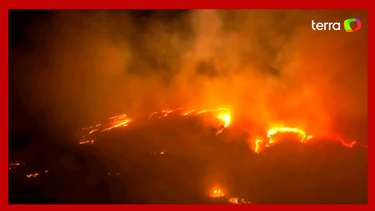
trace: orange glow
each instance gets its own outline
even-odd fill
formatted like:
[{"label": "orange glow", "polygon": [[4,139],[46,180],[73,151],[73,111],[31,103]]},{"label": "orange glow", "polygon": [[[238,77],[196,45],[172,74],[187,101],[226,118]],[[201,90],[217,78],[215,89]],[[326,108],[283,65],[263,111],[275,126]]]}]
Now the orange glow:
[{"label": "orange glow", "polygon": [[347,143],[343,141],[341,141],[341,144],[345,146],[346,147],[351,148],[356,144],[358,143],[355,141],[349,142],[351,143]]}]

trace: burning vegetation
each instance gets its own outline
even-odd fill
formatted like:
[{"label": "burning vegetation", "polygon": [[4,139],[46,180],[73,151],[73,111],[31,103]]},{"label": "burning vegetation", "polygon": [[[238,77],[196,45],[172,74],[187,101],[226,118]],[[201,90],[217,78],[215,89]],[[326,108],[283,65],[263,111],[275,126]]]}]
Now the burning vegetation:
[{"label": "burning vegetation", "polygon": [[[170,117],[190,118],[195,117],[204,117],[199,119],[203,121],[208,118],[212,118],[216,121],[211,121],[211,126],[217,129],[216,130],[215,134],[219,135],[224,132],[225,129],[230,127],[233,121],[232,111],[228,108],[221,107],[214,109],[200,109],[202,110],[192,109],[187,110],[182,108],[176,109],[166,109],[159,112],[154,112],[150,114],[148,120],[157,119],[162,119]],[[275,126],[265,130],[265,135],[259,134],[255,139],[247,138],[248,145],[252,151],[258,154],[264,150],[264,148],[270,147],[282,140],[290,138],[298,141],[299,143],[304,144],[308,143],[319,138],[309,134],[300,128],[285,126]],[[93,125],[82,129],[83,134],[80,138],[79,144],[93,144],[95,141],[95,136],[102,133],[107,132],[113,129],[121,127],[127,127],[132,120],[125,114],[121,114],[109,118],[106,122]],[[320,138],[326,138],[328,140],[337,142],[343,147],[352,148],[357,144],[357,140],[347,140],[340,137],[325,135]],[[236,124],[237,130],[247,131],[252,129],[242,128]],[[361,147],[367,148],[367,146],[362,143]]]}]

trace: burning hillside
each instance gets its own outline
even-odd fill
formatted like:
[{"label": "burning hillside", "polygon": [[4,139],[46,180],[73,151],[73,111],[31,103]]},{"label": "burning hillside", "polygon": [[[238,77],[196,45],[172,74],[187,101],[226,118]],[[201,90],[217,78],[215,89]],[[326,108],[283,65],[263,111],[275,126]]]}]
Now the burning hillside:
[{"label": "burning hillside", "polygon": [[[334,136],[315,136],[297,127],[279,126],[265,129],[263,135],[258,128],[246,128],[234,118],[235,114],[229,108],[203,109],[183,109],[167,109],[147,115],[142,118],[132,118],[125,114],[117,115],[79,130],[80,135],[76,143],[77,150],[68,168],[60,169],[61,165],[67,166],[65,156],[60,158],[49,155],[53,161],[45,161],[41,164],[35,165],[32,157],[24,157],[25,162],[14,162],[11,170],[11,181],[16,182],[16,188],[23,193],[16,196],[20,201],[27,202],[34,200],[30,193],[51,193],[56,191],[61,194],[42,196],[43,201],[55,200],[59,202],[113,202],[136,203],[230,203],[237,204],[260,203],[317,203],[334,201],[338,203],[356,203],[365,201],[366,173],[367,146],[356,141]],[[64,182],[55,184],[54,180],[64,176]],[[279,195],[280,191],[286,194]]]},{"label": "burning hillside", "polygon": [[[332,136],[326,135],[318,137],[312,135],[299,128],[279,125],[281,126],[274,126],[267,129],[263,129],[264,134],[260,134],[254,139],[248,138],[247,141],[250,149],[256,153],[260,153],[265,148],[271,147],[284,139],[289,139],[296,140],[302,144],[308,143],[314,140],[324,138],[331,141],[336,142],[343,147],[352,148],[358,144],[356,140],[346,140],[339,136]],[[156,119],[181,118],[191,119],[195,118],[207,123],[205,125],[216,129],[215,135],[219,135],[224,132],[225,129],[230,127],[233,123],[233,118],[231,110],[228,108],[204,109],[199,110],[193,109],[185,110],[187,109],[178,108],[180,109],[170,109],[162,110],[159,112],[154,112],[150,114],[148,119],[144,120],[139,120],[141,125],[143,121],[148,121]],[[116,128],[123,127],[127,127],[132,120],[127,114],[122,114],[111,117],[102,123],[100,123],[81,129],[83,134],[80,138],[79,144],[94,144],[96,136]],[[252,130],[259,131],[257,128],[244,128],[239,125],[235,125],[236,129],[234,130],[247,131],[252,135]],[[361,147],[367,148],[365,144],[360,144]],[[207,125],[208,121],[206,120],[210,120],[209,126]]]}]

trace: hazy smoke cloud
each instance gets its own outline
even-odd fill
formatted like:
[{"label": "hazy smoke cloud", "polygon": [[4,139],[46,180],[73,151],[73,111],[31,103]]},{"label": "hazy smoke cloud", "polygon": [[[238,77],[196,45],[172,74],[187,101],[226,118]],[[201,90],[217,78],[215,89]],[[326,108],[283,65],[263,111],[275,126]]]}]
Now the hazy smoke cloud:
[{"label": "hazy smoke cloud", "polygon": [[[63,11],[50,13],[33,19],[27,26],[21,41],[15,42],[10,51],[11,71],[11,92],[15,95],[13,104],[22,105],[23,111],[15,109],[16,121],[31,124],[27,121],[42,114],[53,128],[76,128],[115,113],[125,112],[131,116],[146,115],[155,110],[178,107],[193,108],[212,108],[224,105],[233,108],[234,120],[267,127],[272,124],[281,123],[303,127],[315,134],[338,133],[367,142],[367,28],[354,33],[338,32],[315,32],[311,30],[311,20],[340,21],[355,15],[363,19],[368,15],[364,12],[302,11],[281,11],[243,10],[239,11],[198,10],[194,11],[109,11]],[[34,16],[20,16],[21,10],[11,14],[15,21],[14,29],[19,27],[17,20]],[[19,36],[17,29],[13,36]]]}]

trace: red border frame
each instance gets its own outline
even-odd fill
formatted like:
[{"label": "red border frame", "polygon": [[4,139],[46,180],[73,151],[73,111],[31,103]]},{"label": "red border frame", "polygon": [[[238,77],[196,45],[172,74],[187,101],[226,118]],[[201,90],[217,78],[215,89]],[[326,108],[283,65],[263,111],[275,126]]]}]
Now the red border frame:
[{"label": "red border frame", "polygon": [[[56,210],[75,209],[90,209],[94,210],[109,209],[113,210],[128,209],[153,210],[153,209],[174,210],[185,210],[196,209],[200,210],[213,209],[217,210],[232,209],[250,209],[269,210],[273,209],[290,210],[298,210],[302,209],[313,210],[317,209],[324,210],[338,209],[343,210],[356,210],[361,209],[365,210],[373,208],[373,193],[374,183],[373,181],[375,169],[370,165],[373,164],[374,156],[369,147],[368,188],[368,205],[244,205],[240,206],[230,205],[123,205],[15,205],[8,205],[8,10],[11,9],[177,9],[222,8],[235,9],[240,8],[307,9],[366,9],[368,12],[368,23],[371,23],[373,16],[372,12],[374,11],[370,0],[359,0],[343,1],[335,0],[331,1],[317,0],[310,2],[294,0],[208,0],[107,0],[103,1],[97,0],[0,0],[0,26],[2,30],[0,32],[0,99],[1,100],[0,107],[0,208],[19,210],[27,209],[29,210],[52,209]],[[374,62],[371,58],[375,44],[369,38],[368,59],[368,91],[368,110],[369,139],[373,139],[374,131],[373,113],[371,109],[374,103],[373,91],[375,87],[370,83],[375,79],[371,70]],[[369,37],[373,37],[374,33],[370,26],[368,29]]]}]

